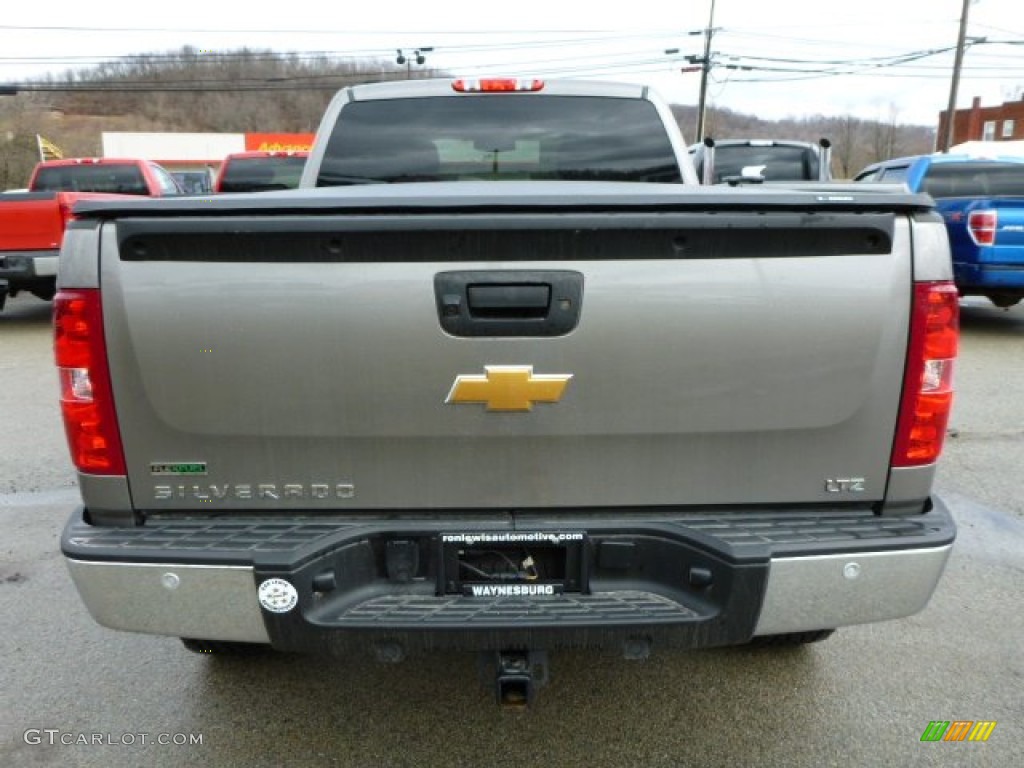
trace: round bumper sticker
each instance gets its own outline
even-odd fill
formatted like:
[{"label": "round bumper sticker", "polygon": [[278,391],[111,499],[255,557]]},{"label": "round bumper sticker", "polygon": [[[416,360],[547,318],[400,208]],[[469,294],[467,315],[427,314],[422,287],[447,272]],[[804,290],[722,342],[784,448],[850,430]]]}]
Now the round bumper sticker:
[{"label": "round bumper sticker", "polygon": [[296,605],[298,601],[298,593],[294,586],[288,581],[273,577],[262,582],[258,589],[258,596],[260,604],[267,610],[274,613],[285,613],[291,611]]}]

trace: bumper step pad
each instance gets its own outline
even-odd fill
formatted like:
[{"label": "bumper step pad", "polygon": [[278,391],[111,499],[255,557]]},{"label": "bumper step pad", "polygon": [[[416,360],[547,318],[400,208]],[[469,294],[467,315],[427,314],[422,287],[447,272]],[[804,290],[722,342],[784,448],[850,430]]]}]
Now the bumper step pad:
[{"label": "bumper step pad", "polygon": [[484,625],[489,628],[507,625],[558,626],[585,621],[596,625],[629,624],[643,624],[693,620],[699,617],[699,613],[669,598],[649,592],[630,590],[587,595],[571,594],[528,599],[504,597],[466,599],[460,596],[388,596],[373,598],[353,606],[337,615],[318,614],[318,619],[340,627],[350,624],[368,627],[378,624],[398,628],[410,628],[433,625],[454,626]]}]

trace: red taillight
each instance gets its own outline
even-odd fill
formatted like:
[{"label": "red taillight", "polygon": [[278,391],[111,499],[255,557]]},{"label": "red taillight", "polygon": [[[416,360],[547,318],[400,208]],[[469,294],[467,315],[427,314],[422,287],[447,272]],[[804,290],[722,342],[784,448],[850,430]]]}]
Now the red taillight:
[{"label": "red taillight", "polygon": [[491,93],[508,92],[534,92],[542,90],[544,86],[544,81],[539,79],[519,78],[464,78],[453,80],[452,87],[455,91],[465,93],[487,92]]},{"label": "red taillight", "polygon": [[62,193],[58,193],[57,197],[58,209],[62,224],[61,231],[65,230],[69,221],[75,219],[72,208],[74,201],[69,199]]},{"label": "red taillight", "polygon": [[977,210],[969,213],[968,220],[968,232],[977,245],[985,246],[994,245],[998,223],[997,210]]},{"label": "red taillight", "polygon": [[958,292],[952,282],[915,283],[906,372],[892,463],[894,467],[910,467],[933,463],[941,453],[953,397],[953,369],[958,347],[959,327]]},{"label": "red taillight", "polygon": [[102,309],[99,291],[95,289],[60,290],[54,300],[54,347],[59,376],[61,406],[71,457],[76,467],[84,473],[104,475],[125,475],[125,463],[115,411],[108,367],[102,320]]}]

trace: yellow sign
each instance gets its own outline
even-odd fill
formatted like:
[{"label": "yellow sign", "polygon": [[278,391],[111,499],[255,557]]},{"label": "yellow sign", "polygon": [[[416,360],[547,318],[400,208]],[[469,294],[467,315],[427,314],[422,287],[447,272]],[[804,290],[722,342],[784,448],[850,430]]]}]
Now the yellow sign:
[{"label": "yellow sign", "polygon": [[572,374],[533,374],[533,366],[485,366],[485,375],[458,375],[445,401],[456,404],[478,403],[485,404],[488,411],[531,411],[535,402],[555,403],[561,399]]},{"label": "yellow sign", "polygon": [[63,150],[55,144],[38,134],[36,134],[37,144],[41,160],[45,161],[50,160],[63,158]]}]

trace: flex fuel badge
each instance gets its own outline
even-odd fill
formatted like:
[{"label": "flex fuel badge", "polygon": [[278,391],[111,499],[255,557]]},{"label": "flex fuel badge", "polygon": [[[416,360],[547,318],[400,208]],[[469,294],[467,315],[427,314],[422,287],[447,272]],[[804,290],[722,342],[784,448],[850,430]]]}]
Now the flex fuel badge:
[{"label": "flex fuel badge", "polygon": [[298,601],[298,593],[294,586],[288,581],[277,578],[263,580],[258,589],[258,598],[261,605],[267,610],[274,613],[287,613],[295,607]]},{"label": "flex fuel badge", "polygon": [[153,476],[176,476],[207,475],[207,466],[206,462],[152,462],[150,465],[150,471]]}]

